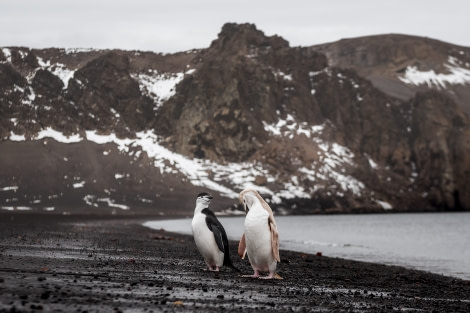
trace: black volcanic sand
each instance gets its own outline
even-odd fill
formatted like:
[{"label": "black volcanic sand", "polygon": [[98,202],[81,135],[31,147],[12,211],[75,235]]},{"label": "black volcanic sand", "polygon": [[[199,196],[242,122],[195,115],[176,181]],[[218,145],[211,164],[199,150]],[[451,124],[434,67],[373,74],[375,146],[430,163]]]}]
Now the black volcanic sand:
[{"label": "black volcanic sand", "polygon": [[[253,312],[262,309],[275,312],[394,312],[398,311],[441,312],[470,312],[470,282],[414,270],[287,251],[282,251],[278,272],[285,279],[268,281],[242,277],[228,268],[216,273],[205,271],[203,262],[191,237],[141,227],[142,218],[79,217],[73,216],[18,214],[1,212],[0,217],[0,312],[242,312]],[[248,261],[239,259],[235,253],[236,243],[232,243],[233,261],[244,274],[252,274]]]}]

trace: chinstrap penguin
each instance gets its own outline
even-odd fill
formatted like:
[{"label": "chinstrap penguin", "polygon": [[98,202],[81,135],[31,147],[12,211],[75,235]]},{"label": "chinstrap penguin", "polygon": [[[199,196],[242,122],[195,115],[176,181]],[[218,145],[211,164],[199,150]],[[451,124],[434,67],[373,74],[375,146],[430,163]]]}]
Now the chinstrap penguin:
[{"label": "chinstrap penguin", "polygon": [[[244,226],[244,232],[238,246],[238,254],[243,260],[247,252],[251,266],[254,271],[254,275],[244,275],[244,277],[249,277],[265,279],[283,279],[276,272],[277,262],[280,262],[279,249],[279,236],[276,223],[271,209],[257,191],[250,189],[245,189],[240,193],[239,198],[246,212],[246,216]],[[268,276],[260,276],[260,273],[268,273]]]},{"label": "chinstrap penguin", "polygon": [[228,266],[237,271],[239,271],[233,264],[230,258],[229,251],[229,245],[226,233],[222,225],[212,211],[208,207],[213,197],[209,194],[204,192],[198,195],[196,201],[196,206],[192,222],[192,231],[195,242],[198,249],[205,261],[210,271],[219,271],[222,265]]}]

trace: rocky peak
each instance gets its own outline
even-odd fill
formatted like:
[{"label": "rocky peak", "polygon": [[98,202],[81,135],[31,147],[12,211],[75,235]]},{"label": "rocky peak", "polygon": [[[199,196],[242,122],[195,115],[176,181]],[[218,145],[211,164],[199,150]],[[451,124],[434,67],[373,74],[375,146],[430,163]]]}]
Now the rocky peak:
[{"label": "rocky peak", "polygon": [[326,67],[326,60],[324,56],[308,49],[290,48],[285,40],[276,36],[267,37],[252,24],[225,24],[219,36],[206,51],[200,52],[204,60],[195,73],[186,77],[178,87],[178,96],[170,100],[168,104],[162,107],[157,118],[157,127],[164,130],[168,135],[168,142],[174,150],[189,156],[209,157],[215,160],[240,162],[251,158],[259,146],[268,138],[262,122],[275,123],[281,113],[284,117],[291,113],[298,114],[301,120],[318,120],[315,109],[311,107],[309,73],[318,71]]},{"label": "rocky peak", "polygon": [[276,51],[285,48],[289,48],[288,42],[279,36],[275,36],[267,37],[262,31],[258,30],[254,24],[240,24],[228,23],[223,26],[221,31],[218,35],[218,38],[212,42],[210,48],[216,50],[218,54],[255,55],[258,51],[267,52],[267,50],[272,50]]}]

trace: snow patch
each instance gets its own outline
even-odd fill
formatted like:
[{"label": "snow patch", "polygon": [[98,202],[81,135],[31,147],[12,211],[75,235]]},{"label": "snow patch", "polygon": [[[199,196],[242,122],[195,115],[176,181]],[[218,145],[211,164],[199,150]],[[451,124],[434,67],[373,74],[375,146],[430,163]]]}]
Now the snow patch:
[{"label": "snow patch", "polygon": [[68,83],[70,79],[74,76],[75,70],[70,70],[72,69],[67,68],[65,64],[58,63],[54,63],[52,66],[50,60],[44,61],[45,60],[39,57],[37,58],[39,63],[40,67],[49,71],[53,74],[61,79],[64,85],[64,89],[68,88]]},{"label": "snow patch", "polygon": [[3,206],[1,207],[3,210],[12,211],[32,211],[32,209],[31,207],[21,206]]},{"label": "snow patch", "polygon": [[408,66],[404,75],[398,78],[405,83],[415,85],[421,85],[426,84],[430,88],[434,86],[438,88],[445,88],[447,83],[451,85],[458,84],[465,84],[470,83],[470,70],[463,67],[459,64],[459,60],[453,57],[448,57],[448,63],[444,65],[450,73],[445,74],[443,73],[437,73],[433,70],[425,71],[419,71],[416,66]]},{"label": "snow patch", "polygon": [[[63,143],[74,143],[79,142],[83,139],[77,134],[69,136],[66,136],[60,132],[55,130],[50,127],[47,128],[42,130],[36,135],[36,136],[31,139],[36,140],[40,140],[46,138],[51,138],[58,142]],[[26,140],[25,135],[18,135],[10,131],[9,140],[14,141],[24,141]]]},{"label": "snow patch", "polygon": [[85,185],[85,181],[80,181],[82,182],[75,183],[73,184],[73,188],[77,189],[79,188],[83,188]]},{"label": "snow patch", "polygon": [[65,48],[65,53],[68,54],[74,54],[84,52],[90,52],[95,50],[92,48],[67,48],[66,50]]},{"label": "snow patch", "polygon": [[274,75],[277,77],[279,77],[284,80],[288,81],[292,81],[293,80],[292,75],[293,74],[286,74],[280,70],[276,70],[278,71],[273,71]]},{"label": "snow patch", "polygon": [[393,206],[389,203],[384,201],[376,200],[377,203],[385,210],[392,210],[393,208]]},{"label": "snow patch", "polygon": [[[145,73],[135,74],[130,75],[138,82],[141,92],[152,98],[156,106],[153,110],[156,110],[167,100],[172,97],[175,93],[175,88],[177,84],[183,80],[185,73],[160,73],[156,70],[149,70]],[[186,71],[187,75],[194,73],[194,69]]]},{"label": "snow patch", "polygon": [[66,136],[62,134],[62,133],[55,130],[50,127],[47,128],[39,132],[36,138],[37,140],[43,139],[48,137],[53,139],[58,142],[65,143],[74,143],[79,142],[83,139],[77,134],[70,136]]},{"label": "snow patch", "polygon": [[98,207],[98,204],[94,201],[96,201],[96,196],[92,195],[86,195],[83,199],[86,204],[90,206]]},{"label": "snow patch", "polygon": [[24,141],[26,140],[25,135],[18,135],[11,132],[9,138],[10,141]]},{"label": "snow patch", "polygon": [[131,208],[127,205],[117,204],[113,202],[115,201],[109,198],[100,198],[96,200],[100,202],[106,202],[109,207],[118,208],[122,210],[128,210]]},{"label": "snow patch", "polygon": [[[193,185],[207,188],[218,191],[224,195],[235,198],[238,197],[238,192],[226,187],[210,178],[208,172],[211,171],[221,174],[233,171],[230,164],[223,166],[204,160],[194,159],[190,159],[182,155],[173,152],[160,145],[158,141],[158,137],[150,131],[138,132],[135,139],[118,139],[115,134],[105,135],[99,135],[92,131],[86,131],[87,140],[100,144],[111,143],[115,143],[120,151],[128,153],[131,147],[135,148],[139,148],[146,152],[148,156],[154,160],[154,166],[160,169],[161,173],[169,173],[171,174],[182,173],[190,180]],[[250,164],[245,167],[251,170],[253,166]],[[227,170],[223,171],[224,167]]]},{"label": "snow patch", "polygon": [[[264,177],[269,184],[275,182],[278,178],[267,170],[262,163],[228,163],[220,164],[208,160],[194,159],[175,153],[162,146],[159,142],[160,138],[151,131],[137,132],[135,138],[119,138],[113,133],[105,135],[99,134],[95,131],[85,131],[85,139],[78,135],[66,136],[50,127],[40,132],[33,140],[48,137],[63,143],[73,143],[85,140],[99,144],[116,144],[119,151],[128,154],[132,151],[136,153],[145,152],[153,161],[154,166],[163,173],[184,175],[193,185],[214,190],[227,197],[236,199],[240,190],[247,188],[255,188],[261,193],[272,197],[272,203],[279,203],[282,198],[308,198],[318,189],[327,188],[328,184],[323,182],[334,179],[344,191],[350,191],[358,195],[364,187],[362,183],[343,173],[345,166],[354,166],[353,158],[354,154],[348,149],[338,144],[325,142],[320,138],[326,125],[309,125],[304,122],[299,124],[291,114],[284,120],[280,119],[277,123],[270,125],[264,122],[265,130],[277,136],[285,136],[289,138],[296,136],[304,136],[311,139],[312,143],[319,147],[320,162],[303,169],[299,169],[298,174],[293,176],[292,180],[283,184],[282,190],[275,193],[265,186],[256,186],[255,181],[258,176]],[[83,199],[87,205],[98,207],[97,201],[107,202],[109,206],[126,209],[123,205],[116,204],[109,198],[98,199],[93,195],[87,195]],[[315,186],[305,189],[298,184],[306,178],[316,182]],[[24,136],[10,134],[10,140],[25,140]],[[85,181],[74,183],[73,188],[84,188]],[[115,173],[115,179],[122,179],[125,174]]]},{"label": "snow patch", "polygon": [[378,168],[378,164],[371,158],[367,156],[366,157],[367,159],[371,168],[373,169],[377,169]]},{"label": "snow patch", "polygon": [[0,187],[0,191],[15,191],[19,189],[19,186],[9,186],[1,188]]},{"label": "snow patch", "polygon": [[286,137],[292,139],[294,135],[298,135],[302,134],[309,138],[318,133],[322,133],[324,126],[322,125],[309,126],[307,122],[297,123],[292,115],[288,114],[286,119],[279,119],[277,123],[273,124],[269,124],[263,121],[265,131],[273,135]]},{"label": "snow patch", "polygon": [[325,68],[319,71],[310,71],[309,73],[309,77],[312,78],[316,76],[323,74],[321,73],[325,73],[329,76],[331,76],[331,70],[327,67],[325,67]]},{"label": "snow patch", "polygon": [[[317,182],[322,181],[326,182],[333,180],[337,182],[343,191],[349,191],[359,196],[366,185],[351,176],[344,174],[345,166],[356,166],[353,160],[354,154],[348,148],[338,144],[324,141],[321,137],[326,125],[315,125],[311,126],[304,122],[298,123],[292,115],[287,115],[286,119],[279,119],[277,123],[273,124],[263,123],[265,131],[275,136],[281,136],[287,138],[292,139],[297,135],[302,135],[312,139],[312,144],[316,145],[319,149],[319,164],[312,164],[310,168],[302,168],[298,171],[304,174],[305,178]],[[311,189],[310,193],[304,190],[297,184],[288,183],[284,185],[286,193],[280,192],[276,194],[286,198],[293,197],[306,198],[310,197],[312,192],[322,188],[326,188],[327,183],[317,184]]]},{"label": "snow patch", "polygon": [[11,54],[11,50],[7,48],[2,48],[2,51],[6,59],[6,62],[11,63],[12,61]]}]

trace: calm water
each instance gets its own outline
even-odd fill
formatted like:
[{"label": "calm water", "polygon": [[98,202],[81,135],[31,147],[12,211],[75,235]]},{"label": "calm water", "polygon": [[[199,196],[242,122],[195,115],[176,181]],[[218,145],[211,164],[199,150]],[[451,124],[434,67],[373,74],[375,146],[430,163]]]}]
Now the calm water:
[{"label": "calm water", "polygon": [[[281,242],[281,249],[285,249],[311,253],[321,252],[327,256],[403,266],[470,280],[470,213],[437,213],[435,214],[396,214],[301,216],[276,216]],[[191,219],[152,221],[143,224],[152,228],[187,234],[191,234]],[[239,240],[243,231],[244,217],[219,217],[230,239]]]}]

